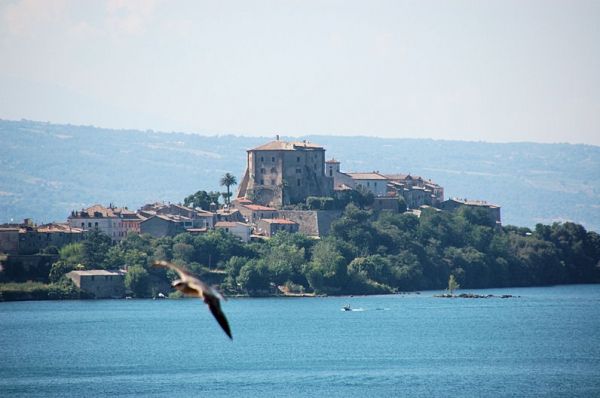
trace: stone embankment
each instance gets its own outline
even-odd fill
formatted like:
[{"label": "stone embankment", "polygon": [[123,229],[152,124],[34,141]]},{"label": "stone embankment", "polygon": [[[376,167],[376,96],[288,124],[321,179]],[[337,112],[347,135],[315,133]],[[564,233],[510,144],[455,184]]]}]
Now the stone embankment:
[{"label": "stone embankment", "polygon": [[499,295],[487,294],[489,295],[482,295],[470,293],[463,293],[458,295],[448,294],[435,295],[434,297],[441,298],[500,298],[504,299],[507,298],[516,298],[520,296],[514,296],[509,294]]}]

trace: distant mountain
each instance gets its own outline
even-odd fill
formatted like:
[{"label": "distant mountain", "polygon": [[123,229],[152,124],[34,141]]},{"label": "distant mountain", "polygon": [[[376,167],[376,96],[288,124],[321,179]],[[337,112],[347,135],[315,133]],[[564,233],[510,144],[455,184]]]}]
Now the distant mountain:
[{"label": "distant mountain", "polygon": [[[66,219],[71,210],[97,203],[120,205],[135,209],[144,203],[155,201],[181,202],[185,196],[198,190],[223,190],[217,182],[224,173],[229,172],[241,177],[246,165],[246,150],[268,141],[274,137],[203,136],[195,134],[103,129],[89,126],[61,125],[30,121],[0,121],[0,223],[30,217],[38,223]],[[524,226],[570,220],[583,224],[586,228],[600,231],[600,147],[584,145],[521,143],[501,144],[474,142],[356,137],[308,136],[299,138],[325,145],[328,158],[334,157],[341,161],[342,171],[379,171],[383,173],[409,173],[431,179],[444,187],[446,196],[485,200],[502,206],[503,223]]]}]

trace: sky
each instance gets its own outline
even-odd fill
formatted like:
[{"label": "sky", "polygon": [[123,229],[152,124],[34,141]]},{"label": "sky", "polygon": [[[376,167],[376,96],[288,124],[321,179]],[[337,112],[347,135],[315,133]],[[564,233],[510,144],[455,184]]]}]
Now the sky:
[{"label": "sky", "polygon": [[506,0],[407,1],[301,0],[257,1],[61,0],[0,0],[0,119],[26,119],[104,127],[252,136],[351,135],[501,142],[528,141],[600,144],[600,1]]}]

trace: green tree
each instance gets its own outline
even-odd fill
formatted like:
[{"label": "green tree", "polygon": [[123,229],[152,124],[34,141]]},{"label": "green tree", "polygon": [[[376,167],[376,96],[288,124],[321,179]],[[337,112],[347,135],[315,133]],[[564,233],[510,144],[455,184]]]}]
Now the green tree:
[{"label": "green tree", "polygon": [[71,243],[62,247],[59,251],[59,257],[61,261],[70,266],[73,267],[84,263],[84,249],[82,243]]},{"label": "green tree", "polygon": [[398,208],[399,213],[403,213],[407,211],[407,205],[404,197],[402,196],[398,196]]},{"label": "green tree", "polygon": [[375,197],[372,192],[362,185],[358,185],[355,190],[357,195],[353,197],[353,202],[362,209],[372,205],[374,201]]},{"label": "green tree", "polygon": [[231,195],[230,188],[232,185],[236,185],[237,181],[236,177],[229,173],[226,173],[220,180],[220,184],[221,186],[225,186],[227,190],[225,200],[228,205],[230,204]]},{"label": "green tree", "polygon": [[255,260],[251,260],[241,267],[237,280],[243,290],[244,289],[251,295],[260,293],[261,292],[268,292],[270,286],[270,282],[268,269],[264,262]]},{"label": "green tree", "polygon": [[107,254],[112,244],[111,238],[104,233],[96,229],[94,229],[87,233],[85,238],[82,243],[83,245],[83,256],[84,264],[89,268],[104,268]]},{"label": "green tree", "polygon": [[50,270],[49,275],[49,281],[53,283],[57,282],[67,273],[74,269],[74,265],[59,260],[53,264]]},{"label": "green tree", "polygon": [[453,274],[451,274],[448,281],[448,285],[447,289],[450,295],[451,295],[455,292],[454,291],[460,288],[460,286],[457,282]]},{"label": "green tree", "polygon": [[136,297],[150,297],[150,276],[146,269],[139,265],[133,265],[135,266],[129,267],[124,281],[126,289],[130,290]]},{"label": "green tree", "polygon": [[193,260],[194,252],[194,246],[190,244],[184,243],[175,243],[172,250],[174,259],[178,259],[184,262],[190,262]]},{"label": "green tree", "polygon": [[328,238],[318,242],[313,249],[312,261],[304,266],[304,274],[311,288],[318,293],[339,293],[344,289],[348,281],[347,264],[346,259],[339,247],[337,241],[333,238]]},{"label": "green tree", "polygon": [[209,210],[212,202],[218,204],[218,199],[221,193],[215,192],[207,192],[203,190],[200,190],[195,193],[188,196],[184,199],[184,205],[190,207],[196,208],[200,208],[204,210]]}]

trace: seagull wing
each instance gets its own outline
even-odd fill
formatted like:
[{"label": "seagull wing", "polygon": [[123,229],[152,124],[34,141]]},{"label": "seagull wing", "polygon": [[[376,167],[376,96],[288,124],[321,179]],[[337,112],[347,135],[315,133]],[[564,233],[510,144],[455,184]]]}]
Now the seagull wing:
[{"label": "seagull wing", "polygon": [[191,274],[186,270],[184,268],[170,262],[164,261],[160,260],[162,261],[155,261],[153,265],[154,267],[163,268],[167,268],[175,271],[179,275],[180,279],[185,281],[186,280],[191,277]]},{"label": "seagull wing", "polygon": [[156,261],[153,267],[168,268],[177,272],[182,280],[186,285],[186,291],[185,293],[202,297],[213,315],[221,327],[231,340],[232,336],[228,321],[221,309],[220,302],[220,294],[216,290],[197,278],[193,276],[186,270],[176,265],[166,261]]},{"label": "seagull wing", "polygon": [[221,309],[220,300],[216,297],[212,295],[205,294],[204,301],[208,306],[211,312],[221,327],[231,340],[233,339],[229,325],[227,319]]}]

